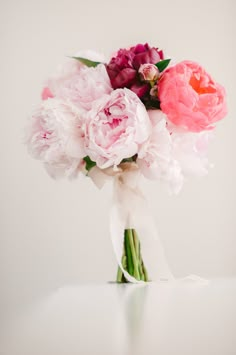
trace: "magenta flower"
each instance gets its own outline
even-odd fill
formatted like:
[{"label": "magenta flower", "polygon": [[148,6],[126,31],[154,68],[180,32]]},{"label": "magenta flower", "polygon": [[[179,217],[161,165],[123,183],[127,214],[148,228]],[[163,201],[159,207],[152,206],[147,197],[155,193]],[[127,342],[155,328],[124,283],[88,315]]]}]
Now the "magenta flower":
[{"label": "magenta flower", "polygon": [[139,44],[135,46],[128,49],[120,49],[107,65],[107,71],[110,78],[111,84],[114,89],[127,87],[133,91],[141,98],[150,91],[150,87],[149,83],[143,82],[138,72],[141,65],[146,64],[155,64],[164,58],[162,51],[157,48],[151,47],[147,44]]}]

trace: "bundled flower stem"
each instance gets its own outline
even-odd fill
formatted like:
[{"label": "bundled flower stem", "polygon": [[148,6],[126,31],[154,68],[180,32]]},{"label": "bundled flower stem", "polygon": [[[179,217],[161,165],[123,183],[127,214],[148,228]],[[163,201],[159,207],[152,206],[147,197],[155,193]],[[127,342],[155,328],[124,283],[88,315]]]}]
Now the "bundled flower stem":
[{"label": "bundled flower stem", "polygon": [[[144,265],[143,259],[142,259],[140,243],[137,233],[134,229],[125,229],[124,234],[124,246],[122,260],[122,265],[125,270],[138,281],[149,281],[147,271]],[[116,281],[119,283],[123,283],[128,282],[125,277],[125,276],[120,267],[118,267],[117,277]]]}]

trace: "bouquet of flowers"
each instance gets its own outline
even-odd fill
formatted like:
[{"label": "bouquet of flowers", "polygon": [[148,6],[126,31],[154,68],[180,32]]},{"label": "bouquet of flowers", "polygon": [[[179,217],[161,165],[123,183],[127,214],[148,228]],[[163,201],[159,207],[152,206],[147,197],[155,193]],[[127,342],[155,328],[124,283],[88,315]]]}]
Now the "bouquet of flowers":
[{"label": "bouquet of flowers", "polygon": [[223,118],[226,114],[225,90],[197,63],[187,60],[175,64],[158,48],[145,44],[140,44],[127,48],[118,50],[107,63],[102,55],[91,51],[80,52],[60,67],[56,74],[48,79],[42,92],[42,102],[30,117],[27,135],[28,150],[33,157],[42,161],[49,175],[54,178],[62,177],[75,178],[80,173],[89,176],[100,189],[107,180],[114,180],[114,200],[111,216],[111,237],[119,266],[117,276],[117,282],[149,281],[149,277],[143,260],[138,231],[140,225],[144,226],[149,224],[146,212],[145,199],[138,185],[141,176],[151,179],[157,179],[167,182],[171,191],[178,193],[186,179],[193,175],[204,176],[208,171],[207,148],[209,139],[215,123]]}]

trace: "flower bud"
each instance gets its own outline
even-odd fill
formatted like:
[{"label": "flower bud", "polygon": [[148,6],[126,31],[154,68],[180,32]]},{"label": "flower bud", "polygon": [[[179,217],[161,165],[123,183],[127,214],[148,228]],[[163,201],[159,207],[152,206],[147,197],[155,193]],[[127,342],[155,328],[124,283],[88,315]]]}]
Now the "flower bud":
[{"label": "flower bud", "polygon": [[157,67],[153,64],[149,64],[150,63],[146,64],[142,64],[139,69],[139,73],[141,74],[141,78],[146,81],[156,81],[158,79],[159,75],[159,71]]}]

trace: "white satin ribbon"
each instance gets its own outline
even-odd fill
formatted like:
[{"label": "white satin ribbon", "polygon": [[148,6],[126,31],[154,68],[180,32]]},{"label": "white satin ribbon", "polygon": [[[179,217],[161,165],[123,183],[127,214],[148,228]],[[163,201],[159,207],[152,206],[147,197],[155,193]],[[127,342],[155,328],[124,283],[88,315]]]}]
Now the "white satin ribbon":
[{"label": "white satin ribbon", "polygon": [[138,281],[125,270],[122,265],[122,259],[124,243],[124,229],[135,229],[138,235],[141,245],[141,250],[144,263],[151,281],[193,282],[199,284],[204,285],[208,284],[208,280],[195,275],[191,275],[181,278],[175,279],[168,264],[161,241],[157,233],[155,225],[149,209],[147,201],[144,196],[139,187],[139,182],[141,175],[136,163],[124,163],[119,165],[116,169],[110,168],[101,170],[95,166],[89,171],[88,175],[100,190],[107,181],[112,180],[114,184],[112,206],[110,216],[110,231],[113,247],[117,262],[128,281],[132,283],[144,284],[144,281]]},{"label": "white satin ribbon", "polygon": [[122,260],[124,241],[124,230],[130,228],[135,229],[140,239],[142,255],[150,280],[155,280],[163,281],[174,280],[173,276],[165,256],[162,244],[157,234],[153,219],[152,219],[147,202],[139,187],[140,171],[135,163],[124,163],[115,171],[110,168],[101,170],[96,167],[90,170],[89,175],[97,187],[101,188],[107,180],[112,178],[114,182],[113,199],[110,217],[110,230],[113,247],[117,262],[125,276],[127,280],[133,283],[144,283],[144,281],[138,281],[133,277],[123,268],[121,260]]}]

